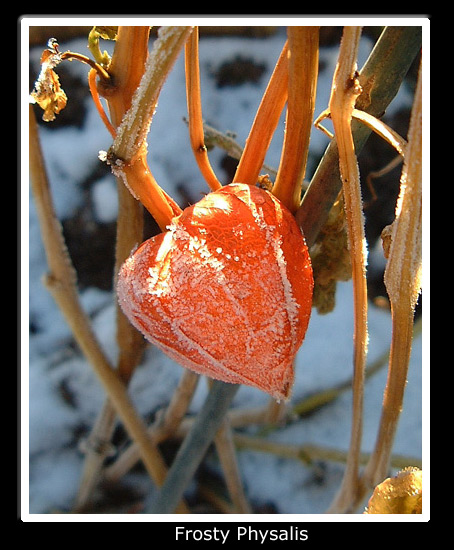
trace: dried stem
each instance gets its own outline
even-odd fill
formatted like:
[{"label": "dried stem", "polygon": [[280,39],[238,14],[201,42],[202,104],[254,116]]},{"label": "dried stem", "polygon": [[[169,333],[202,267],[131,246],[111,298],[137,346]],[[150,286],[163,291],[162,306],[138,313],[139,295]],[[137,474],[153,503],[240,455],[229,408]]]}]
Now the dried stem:
[{"label": "dried stem", "polygon": [[[405,76],[421,47],[421,29],[413,26],[392,26],[385,28],[365,64],[361,70],[358,78],[363,91],[356,103],[356,108],[366,112],[375,117],[380,117],[397,93]],[[335,138],[329,145],[313,177],[296,214],[296,218],[303,230],[308,246],[312,246],[325,222],[342,186],[339,171],[338,150]],[[352,126],[356,152],[358,155],[372,131],[362,123],[353,121]]]},{"label": "dried stem", "polygon": [[[88,439],[87,452],[81,483],[74,507],[75,511],[82,510],[86,507],[93,490],[100,480],[103,465],[108,451],[116,420],[115,409],[108,396]],[[117,221],[116,260],[114,274],[118,273],[120,266],[129,254],[131,249],[143,240],[143,209],[141,204],[135,200],[120,181],[118,185],[119,213]],[[145,344],[143,337],[129,322],[117,304],[116,311],[116,337],[118,348],[117,371],[126,385],[129,381],[142,356]],[[138,461],[140,456],[138,451]]]},{"label": "dried stem", "polygon": [[225,481],[234,507],[235,513],[240,513],[244,514],[251,513],[250,505],[246,497],[243,486],[237,460],[233,432],[227,414],[223,420],[222,424],[214,439],[218,456],[220,461],[224,476]]},{"label": "dried stem", "polygon": [[[132,96],[121,89],[120,84],[132,94],[140,82],[148,53],[149,27],[138,27],[132,32],[126,32],[122,29],[118,37],[112,60],[113,71],[107,81],[102,79],[102,86],[106,87],[113,79],[118,84],[109,98],[108,103],[115,127],[120,123],[121,118],[131,105]],[[111,401],[108,396],[87,441],[85,462],[80,485],[74,506],[74,511],[80,511],[86,508],[93,490],[99,482],[102,470],[116,422],[116,415]],[[119,208],[117,222],[116,255],[114,274],[115,279],[121,265],[133,247],[138,245],[143,239],[143,206],[133,198],[122,182],[118,180],[117,187]],[[118,349],[117,372],[126,385],[129,381],[142,356],[144,345],[144,339],[129,322],[117,304],[116,311],[116,337]],[[95,84],[96,74],[92,69],[89,74],[90,90],[96,105],[97,91]],[[136,60],[136,64],[117,64],[118,57],[124,59],[128,54]],[[101,117],[106,125],[105,114]],[[113,136],[117,134],[114,129]],[[108,125],[113,127],[108,120]]]},{"label": "dried stem", "polygon": [[[167,469],[160,454],[150,440],[142,420],[137,414],[130,400],[123,382],[108,361],[94,335],[87,317],[80,304],[75,284],[75,274],[62,237],[61,227],[55,215],[44,165],[39,139],[37,125],[32,106],[30,106],[30,114],[29,135],[30,167],[32,186],[39,218],[50,272],[47,278],[47,285],[71,329],[78,344],[103,385],[126,429],[139,446],[143,462],[149,473],[157,484],[161,484],[166,475]],[[182,506],[179,511],[185,510]]]},{"label": "dried stem", "polygon": [[285,204],[294,214],[299,207],[301,200],[302,184],[306,169],[310,135],[313,119],[318,71],[318,49],[319,27],[288,27],[289,55],[288,104],[287,110],[286,129],[283,150],[276,180],[273,189],[273,194]]},{"label": "dried stem", "polygon": [[[209,146],[216,146],[222,149],[232,158],[237,160],[241,160],[244,149],[235,140],[230,134],[225,134],[206,124],[202,125],[204,129],[205,143]],[[262,169],[274,178],[277,174],[277,170],[269,165],[262,164]],[[244,182],[239,180],[244,178],[241,176],[235,175],[233,180],[242,183]],[[258,168],[256,173],[260,172],[260,168]]]},{"label": "dried stem", "polygon": [[86,511],[92,497],[94,489],[98,484],[100,480],[100,475],[104,462],[112,447],[111,440],[116,423],[117,415],[111,400],[107,398],[104,403],[103,407],[94,425],[88,438],[84,441],[83,450],[86,454],[82,473],[77,494],[72,509],[73,513],[78,513]]},{"label": "dried stem", "polygon": [[288,41],[286,41],[275,67],[266,90],[263,96],[248,137],[232,182],[245,183],[251,185],[255,185],[264,162],[265,156],[287,99],[288,87]]},{"label": "dried stem", "polygon": [[185,53],[186,87],[190,141],[195,158],[202,174],[211,190],[214,191],[222,187],[213,170],[209,161],[207,150],[204,141],[204,135],[202,114],[199,67],[198,44],[199,38],[198,27],[195,27],[191,35],[186,42]]},{"label": "dried stem", "polygon": [[[378,119],[363,111],[356,109],[352,109],[352,118],[362,122],[391,145],[400,155],[404,156],[406,146],[406,142],[398,133]],[[328,135],[328,137],[333,138],[333,134],[321,126],[320,121],[331,116],[330,110],[326,110],[317,117],[313,125]]]},{"label": "dried stem", "polygon": [[359,456],[361,448],[364,377],[368,338],[367,329],[367,296],[365,239],[359,173],[351,129],[351,118],[356,99],[361,91],[356,76],[356,55],[361,31],[361,27],[345,27],[341,43],[338,62],[334,76],[332,92],[329,106],[339,152],[339,162],[342,181],[351,261],[354,299],[354,347],[353,406],[350,447],[343,481],[339,492],[330,508],[329,512],[346,512],[358,490],[359,476]]},{"label": "dried stem", "polygon": [[414,309],[421,289],[421,232],[422,198],[422,77],[420,68],[408,137],[408,145],[401,177],[401,190],[396,209],[396,218],[392,225],[392,240],[384,278],[391,304],[392,324],[392,334],[391,351],[380,425],[375,447],[364,474],[363,482],[366,490],[380,483],[387,475],[392,447],[402,406],[412,343]]},{"label": "dried stem", "polygon": [[[341,463],[345,463],[349,453],[338,449],[309,444],[304,444],[300,445],[283,443],[256,436],[250,436],[243,434],[234,434],[234,443],[240,449],[244,449],[251,450],[273,454],[288,459],[299,460],[308,465],[312,465],[317,461],[328,461]],[[391,457],[393,467],[398,468],[404,468],[410,464],[419,467],[421,462],[416,458],[399,455],[395,455]],[[370,453],[360,453],[359,460],[360,464],[365,465],[370,458]]]},{"label": "dried stem", "polygon": [[[148,429],[149,436],[157,444],[174,434],[179,427],[186,413],[195,390],[199,379],[199,375],[184,368],[181,380],[177,388],[174,393],[170,402],[164,413],[158,416],[156,420]],[[114,463],[105,470],[105,478],[111,481],[116,481],[128,472],[137,462],[140,458],[139,450],[136,444],[133,442],[118,458]]]}]

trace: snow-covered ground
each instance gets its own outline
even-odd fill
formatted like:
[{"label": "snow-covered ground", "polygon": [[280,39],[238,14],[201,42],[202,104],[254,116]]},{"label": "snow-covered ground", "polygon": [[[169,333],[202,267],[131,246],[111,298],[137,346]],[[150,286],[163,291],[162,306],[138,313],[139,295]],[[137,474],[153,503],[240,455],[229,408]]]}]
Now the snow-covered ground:
[{"label": "snow-covered ground", "polygon": [[[23,365],[24,397],[29,393],[29,408],[23,403],[29,426],[29,438],[23,433],[29,448],[29,484],[29,514],[49,514],[69,511],[78,488],[83,461],[78,438],[92,426],[104,402],[104,392],[88,364],[73,343],[69,329],[41,280],[46,271],[46,263],[33,201],[30,195],[29,211],[29,313],[34,329],[29,336],[28,365]],[[234,132],[239,143],[244,143],[265,85],[285,39],[284,31],[262,39],[231,37],[202,38],[200,45],[203,115],[207,123],[223,132]],[[324,462],[322,479],[310,468],[297,461],[251,451],[241,451],[237,456],[249,499],[258,507],[272,503],[279,514],[319,514],[326,509],[341,481],[343,465]],[[99,161],[98,151],[108,149],[112,141],[88,98],[83,127],[42,128],[41,137],[57,213],[62,220],[70,218],[86,197],[81,186]],[[183,60],[180,56],[163,90],[148,138],[151,168],[158,182],[179,202],[182,183],[194,198],[207,191],[190,150],[186,126],[182,119],[186,114]],[[307,335],[297,359],[293,401],[349,379],[352,369],[352,288],[350,283],[341,283],[338,288],[336,309],[324,317],[313,312]],[[347,390],[341,397],[320,411],[276,431],[269,436],[272,440],[297,444],[307,443],[346,450],[350,442],[351,393]],[[166,404],[183,370],[155,349],[148,349],[131,382],[130,392],[137,409],[145,416]],[[422,344],[419,336],[414,342],[404,406],[394,448],[396,453],[422,459]],[[109,358],[115,359],[114,295],[91,286],[81,292],[82,303],[92,319],[96,333]],[[267,67],[258,82],[217,88],[213,75],[223,62],[238,56],[247,57]],[[365,400],[363,449],[368,452],[374,445],[386,376],[384,369],[367,381]],[[104,223],[116,220],[116,182],[109,174],[90,185],[90,197],[97,222]],[[371,305],[369,315],[369,362],[373,361],[389,347],[391,333],[390,314]],[[324,69],[319,79],[316,114],[326,108],[338,49],[334,47],[321,51]],[[235,407],[252,407],[268,401],[267,396],[255,389],[242,386],[234,401]],[[266,163],[278,167],[284,124],[276,132]],[[127,480],[144,494],[154,489],[145,474],[135,473]],[[325,135],[314,129],[310,149],[317,157],[328,143]],[[61,44],[59,49],[86,52],[86,40],[76,40]],[[195,413],[206,395],[206,385],[200,383],[190,410]],[[220,163],[223,153],[213,149],[210,157],[217,173],[223,175]],[[87,67],[73,61],[66,66],[86,79]],[[372,45],[366,38],[362,43],[359,66],[365,61]],[[383,262],[380,250],[371,251],[373,266]],[[404,90],[396,99],[393,109],[409,99]],[[43,48],[34,48],[30,55],[36,62]]]}]

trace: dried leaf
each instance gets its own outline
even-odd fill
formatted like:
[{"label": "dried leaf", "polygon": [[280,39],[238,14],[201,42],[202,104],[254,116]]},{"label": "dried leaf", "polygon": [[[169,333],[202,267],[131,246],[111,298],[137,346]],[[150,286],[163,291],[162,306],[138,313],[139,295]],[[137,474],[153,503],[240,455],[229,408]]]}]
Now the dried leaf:
[{"label": "dried leaf", "polygon": [[401,471],[394,477],[388,478],[376,486],[364,514],[422,514],[422,471],[414,467],[409,467]]},{"label": "dried leaf", "polygon": [[95,26],[93,30],[100,37],[104,39],[112,40],[116,40],[118,30],[118,26]]},{"label": "dried leaf", "polygon": [[44,110],[43,119],[46,122],[55,120],[55,115],[65,108],[67,101],[67,97],[63,89],[61,88],[58,76],[53,69],[61,62],[61,55],[58,51],[57,45],[55,39],[49,39],[49,48],[43,51],[41,58],[41,71],[34,88],[30,96],[30,101],[39,105]]},{"label": "dried leaf", "polygon": [[314,276],[314,288],[313,305],[317,310],[319,314],[329,313],[334,309],[337,281],[348,281],[351,277],[351,265],[345,221],[345,213],[343,200],[341,194],[331,210],[327,221],[321,230],[316,243],[311,249],[311,257]]},{"label": "dried leaf", "polygon": [[117,36],[118,28],[117,26],[94,26],[90,32],[88,38],[88,47],[93,55],[97,63],[103,66],[108,66],[110,62],[110,57],[107,51],[101,52],[99,45],[99,38],[107,40],[116,40]]}]

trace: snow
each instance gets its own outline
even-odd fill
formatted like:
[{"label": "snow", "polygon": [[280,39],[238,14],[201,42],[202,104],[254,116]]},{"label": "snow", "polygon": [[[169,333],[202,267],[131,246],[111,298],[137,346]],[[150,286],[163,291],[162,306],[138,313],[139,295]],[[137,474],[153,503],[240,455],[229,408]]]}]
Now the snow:
[{"label": "snow", "polygon": [[117,187],[115,182],[110,175],[108,175],[94,182],[92,189],[92,198],[95,218],[98,223],[108,223],[116,220],[118,212],[118,202]]},{"label": "snow", "polygon": [[[32,198],[29,213],[29,317],[35,328],[29,335],[29,368],[24,371],[29,397],[28,409],[29,493],[22,505],[32,514],[49,514],[69,511],[76,493],[84,457],[79,449],[81,436],[87,436],[104,402],[103,390],[88,364],[73,345],[70,331],[41,280],[46,271],[46,262]],[[225,38],[203,38],[200,45],[203,116],[207,123],[223,132],[232,131],[240,143],[244,143],[265,86],[286,37],[281,32],[265,39]],[[340,484],[343,465],[329,462],[322,464],[322,478],[317,477],[315,470],[292,460],[250,451],[240,451],[239,456],[240,468],[250,498],[256,505],[274,504],[281,514],[318,514],[325,510]],[[150,165],[156,179],[173,198],[181,201],[180,187],[183,183],[197,201],[208,190],[200,175],[190,147],[187,128],[182,120],[186,113],[183,60],[181,55],[164,86],[148,137]],[[322,317],[313,311],[305,341],[297,357],[293,403],[313,392],[334,386],[350,378],[352,369],[352,289],[350,283],[339,283],[334,312]],[[98,151],[109,147],[111,140],[91,102],[87,100],[87,116],[83,128],[41,129],[41,137],[56,209],[60,219],[69,218],[83,200],[81,185],[99,161]],[[347,390],[338,400],[318,412],[269,435],[276,441],[329,446],[344,450],[348,448],[351,412],[351,393]],[[147,348],[143,362],[131,380],[130,395],[139,412],[148,416],[167,403],[183,369],[155,348]],[[419,336],[414,342],[403,410],[395,443],[395,452],[420,459],[422,455],[422,344]],[[116,354],[114,297],[108,292],[89,287],[81,292],[81,300],[93,323],[94,329],[108,357],[114,361]],[[226,60],[245,54],[268,68],[258,84],[216,88],[212,73]],[[374,445],[386,376],[386,367],[366,382],[363,449],[368,452]],[[389,313],[372,306],[369,312],[369,363],[389,348],[391,327]],[[97,221],[114,221],[117,208],[114,180],[106,177],[95,182],[90,191]],[[319,79],[316,115],[326,108],[337,48],[329,48],[320,53],[326,69]],[[268,402],[267,396],[258,390],[242,385],[234,401],[234,407],[254,407]],[[278,166],[284,128],[283,119],[266,159],[267,164]],[[314,130],[310,148],[317,157],[327,144],[326,135]],[[197,412],[206,394],[206,383],[198,386],[190,411]],[[60,50],[87,51],[84,39],[60,44]],[[219,164],[223,152],[215,150],[209,154],[215,170],[222,178],[223,172]],[[370,48],[367,39],[361,46],[360,57],[364,62]],[[88,69],[73,61],[70,69],[86,75]],[[139,475],[139,482],[147,491],[152,490],[145,475]],[[39,48],[30,54],[35,60],[40,54]]]}]

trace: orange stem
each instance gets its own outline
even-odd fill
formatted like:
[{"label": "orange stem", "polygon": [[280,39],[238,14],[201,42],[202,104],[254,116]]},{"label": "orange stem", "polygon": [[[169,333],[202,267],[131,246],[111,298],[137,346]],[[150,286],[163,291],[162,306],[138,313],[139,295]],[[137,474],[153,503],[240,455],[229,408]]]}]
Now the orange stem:
[{"label": "orange stem", "polygon": [[113,167],[113,172],[122,179],[124,183],[136,199],[138,199],[154,218],[162,231],[165,231],[173,218],[181,213],[181,209],[158,184],[148,166],[146,158],[146,154],[139,154],[134,160],[133,164],[126,164],[117,172]]},{"label": "orange stem", "polygon": [[288,100],[284,145],[277,177],[273,190],[274,195],[278,198],[294,213],[300,205],[302,185],[307,163],[309,141],[315,105],[315,98],[318,70],[318,45],[319,27],[288,27],[289,45],[289,67]]},{"label": "orange stem", "polygon": [[185,52],[186,88],[190,139],[191,145],[198,165],[210,189],[214,191],[222,187],[211,166],[204,141],[203,121],[202,116],[199,65],[198,46],[198,27],[195,27],[186,43]]},{"label": "orange stem", "polygon": [[100,100],[100,99],[96,84],[96,79],[97,73],[96,69],[92,68],[89,72],[88,76],[88,80],[90,92],[96,108],[100,116],[111,136],[115,139],[116,135],[116,131],[105,112]]},{"label": "orange stem", "polygon": [[146,26],[142,27],[136,27],[120,26],[118,29],[115,51],[109,69],[109,73],[114,84],[114,87],[106,97],[108,101],[113,125],[117,128],[122,120],[124,115],[131,106],[132,98],[135,91],[139,85],[145,69],[145,64],[148,57],[148,44],[150,27]]},{"label": "orange stem", "polygon": [[233,180],[233,182],[255,185],[264,162],[265,156],[287,99],[288,77],[288,42],[286,42],[281,53],[274,70],[257,112]]},{"label": "orange stem", "polygon": [[[111,89],[106,89],[106,95],[113,124],[118,127],[131,105],[133,95],[140,83],[143,75],[148,54],[148,43],[150,27],[135,27],[119,26],[115,51],[109,70],[115,86]],[[126,163],[117,170],[113,166],[113,172],[121,178],[134,197],[140,200],[157,222],[163,232],[174,216],[180,214],[181,210],[178,206],[160,187],[153,176],[148,166],[146,156],[146,146],[130,163]]]}]

